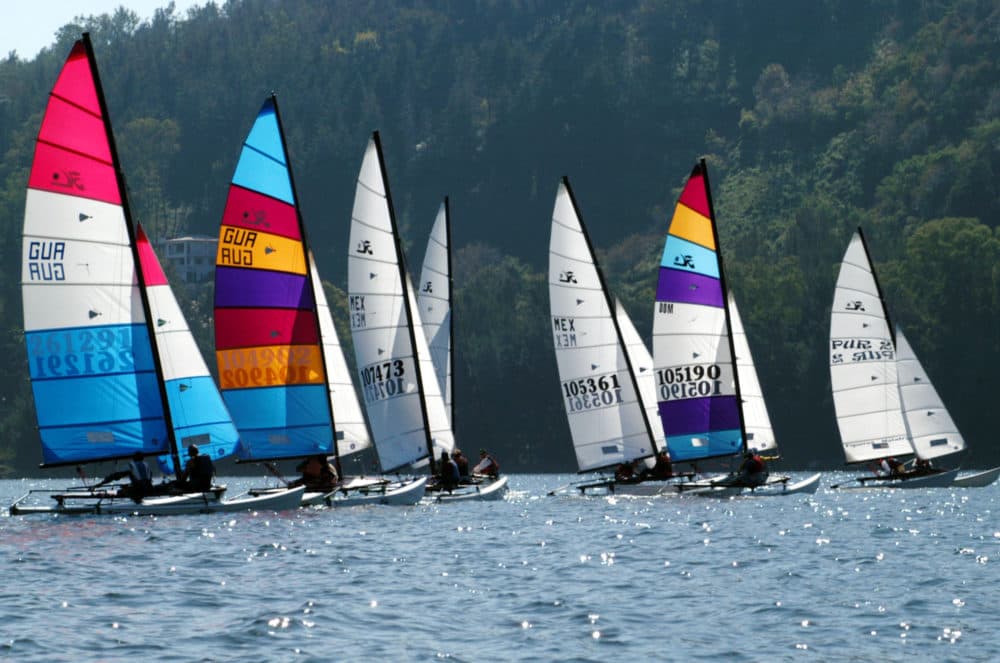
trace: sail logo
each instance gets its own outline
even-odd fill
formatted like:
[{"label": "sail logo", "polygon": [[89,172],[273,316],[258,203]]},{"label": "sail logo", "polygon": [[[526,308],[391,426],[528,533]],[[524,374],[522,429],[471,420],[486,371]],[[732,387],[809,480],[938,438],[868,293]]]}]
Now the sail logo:
[{"label": "sail logo", "polygon": [[672,314],[673,312],[674,306],[672,302],[658,302],[658,312],[662,314]]},{"label": "sail logo", "polygon": [[554,340],[556,348],[569,348],[577,346],[577,339],[575,327],[575,319],[566,317],[553,317],[553,324]]},{"label": "sail logo", "polygon": [[63,187],[69,189],[75,189],[79,191],[86,191],[81,180],[81,172],[73,170],[71,171],[63,171],[62,174],[58,173],[53,173],[52,180],[52,185]]},{"label": "sail logo", "polygon": [[845,304],[845,310],[849,311],[853,311],[864,312],[865,310],[863,303],[859,300],[853,300],[855,301],[850,301]]},{"label": "sail logo", "polygon": [[271,226],[267,221],[267,215],[265,210],[254,210],[252,211],[245,211],[243,214],[243,222],[249,225],[260,227],[268,228]]},{"label": "sail logo", "polygon": [[373,255],[373,252],[371,242],[368,240],[360,240],[356,248],[356,252],[360,254]]},{"label": "sail logo", "polygon": [[572,270],[566,270],[561,272],[559,276],[559,283],[568,283],[577,284],[578,282]]},{"label": "sail logo", "polygon": [[65,257],[65,241],[31,241],[28,247],[28,257],[27,268],[29,281],[65,281],[65,271],[63,261]]},{"label": "sail logo", "polygon": [[362,329],[366,328],[366,320],[365,295],[351,295],[348,299],[348,306],[351,329]]},{"label": "sail logo", "polygon": [[258,232],[228,226],[224,226],[219,249],[218,264],[236,266],[253,266],[253,248],[258,237]]},{"label": "sail logo", "polygon": [[674,266],[686,268],[695,269],[694,261],[692,256],[687,254],[684,254],[675,256],[674,261]]},{"label": "sail logo", "polygon": [[433,293],[432,281],[427,281],[421,291],[421,292],[429,294]]}]

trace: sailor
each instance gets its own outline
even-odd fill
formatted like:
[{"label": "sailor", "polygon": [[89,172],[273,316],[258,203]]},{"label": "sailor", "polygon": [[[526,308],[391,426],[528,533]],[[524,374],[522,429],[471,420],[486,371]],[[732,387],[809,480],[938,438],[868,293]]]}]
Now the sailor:
[{"label": "sailor", "polygon": [[339,480],[336,470],[329,462],[326,456],[322,454],[318,454],[309,457],[300,463],[295,469],[301,473],[300,478],[287,484],[290,488],[304,485],[306,490],[316,492],[330,492],[334,490]]},{"label": "sailor", "polygon": [[459,468],[456,462],[448,455],[447,451],[442,451],[440,459],[440,473],[439,477],[441,489],[450,491],[459,485],[460,478]]},{"label": "sailor", "polygon": [[458,468],[460,479],[465,481],[469,476],[469,462],[467,458],[460,449],[456,448],[453,451],[451,456]]},{"label": "sailor", "polygon": [[763,485],[766,481],[769,475],[765,462],[755,449],[749,447],[744,455],[744,459],[740,466],[737,477],[738,481],[744,485],[751,487]]},{"label": "sailor", "polygon": [[480,449],[480,461],[473,469],[474,474],[484,475],[495,479],[499,474],[499,464],[494,457],[487,452],[486,449]]},{"label": "sailor", "polygon": [[111,473],[95,486],[98,487],[129,476],[130,484],[124,492],[139,502],[142,497],[152,491],[152,474],[148,464],[144,460],[142,451],[136,451],[127,469]]},{"label": "sailor", "polygon": [[178,477],[178,483],[183,489],[199,492],[211,491],[215,468],[210,457],[204,454],[200,454],[198,448],[195,444],[191,444],[187,451],[189,458],[184,469]]},{"label": "sailor", "polygon": [[655,463],[650,473],[651,478],[660,480],[667,479],[673,476],[671,460],[667,450],[662,450],[657,454]]}]

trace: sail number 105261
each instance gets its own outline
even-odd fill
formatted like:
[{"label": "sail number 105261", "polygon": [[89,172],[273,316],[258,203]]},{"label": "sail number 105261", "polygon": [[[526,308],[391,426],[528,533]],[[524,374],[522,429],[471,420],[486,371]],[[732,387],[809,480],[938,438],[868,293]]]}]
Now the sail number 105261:
[{"label": "sail number 105261", "polygon": [[660,369],[656,373],[660,401],[722,395],[721,368],[716,364],[710,365],[694,365],[682,366]]}]

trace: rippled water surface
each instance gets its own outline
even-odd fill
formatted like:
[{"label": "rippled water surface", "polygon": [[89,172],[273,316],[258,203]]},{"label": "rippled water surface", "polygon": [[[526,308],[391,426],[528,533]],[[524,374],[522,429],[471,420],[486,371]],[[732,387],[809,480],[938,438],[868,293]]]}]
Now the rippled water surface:
[{"label": "rippled water surface", "polygon": [[[563,475],[512,476],[512,492],[505,502],[168,517],[10,517],[4,508],[0,523],[0,656],[15,660],[491,660],[779,660],[1000,660],[998,601],[1000,593],[1000,488],[837,492],[821,488],[817,495],[729,499],[663,497],[655,499],[548,497],[546,491],[574,478]],[[29,487],[52,486],[57,482],[1,481],[0,496],[4,507]],[[824,487],[847,476],[828,474]]]}]

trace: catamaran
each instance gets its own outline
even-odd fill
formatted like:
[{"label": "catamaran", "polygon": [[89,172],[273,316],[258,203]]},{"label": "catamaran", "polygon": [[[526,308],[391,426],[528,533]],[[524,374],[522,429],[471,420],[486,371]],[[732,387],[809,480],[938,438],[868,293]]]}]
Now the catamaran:
[{"label": "catamaran", "polygon": [[[275,463],[281,460],[314,458],[324,468],[331,453],[342,476],[343,456],[359,452],[371,446],[349,377],[312,254],[307,249],[307,240],[299,206],[276,97],[272,95],[264,102],[243,145],[230,186],[220,229],[216,263],[215,313],[216,352],[222,393],[242,437],[240,460],[266,463],[287,486]],[[418,480],[401,484],[379,477],[346,477],[336,486],[308,485],[303,504],[414,503],[422,497],[423,486]],[[281,491],[256,489],[257,495]]]},{"label": "catamaran", "polygon": [[[214,461],[232,454],[240,444],[238,436],[144,231],[134,227],[90,38],[86,33],[74,45],[51,92],[39,134],[27,191],[23,243],[22,287],[26,341],[44,468],[127,459],[137,454],[161,457],[160,468],[173,473],[180,465],[179,447],[195,445]],[[290,508],[297,505],[302,490],[279,495],[221,500],[222,487],[190,493],[168,482],[137,494],[127,486],[93,486],[86,483],[63,490],[31,491],[11,505],[11,514],[38,513],[96,514],[101,513],[168,514]],[[51,496],[56,503],[38,503],[38,496]]]},{"label": "catamaran", "polygon": [[[716,458],[727,458],[776,450],[769,422],[759,414],[763,401],[749,351],[725,277],[706,164],[702,159],[693,169],[677,203],[669,228],[659,269],[654,315],[653,344],[658,411],[673,461],[691,463]],[[679,489],[712,495],[725,495],[749,490],[758,493],[781,493],[814,492],[818,487],[819,473],[794,483],[789,476],[759,476],[760,484],[741,472],[679,485]],[[744,382],[752,387],[744,394],[742,388]]]},{"label": "catamaran", "polygon": [[[379,136],[375,131],[368,143],[358,177],[350,230],[348,272],[348,296],[350,323],[362,393],[380,461],[385,472],[403,471],[427,465],[433,475],[443,453],[450,454],[455,446],[454,435],[440,384],[436,375],[412,282],[406,270],[405,259],[398,233]],[[500,499],[506,491],[507,476],[434,494],[439,501]],[[438,239],[447,240],[446,230]]]},{"label": "catamaran", "polygon": [[[830,370],[835,410],[843,449],[848,463],[877,463],[874,473],[834,487],[854,488],[891,486],[905,488],[989,485],[1000,475],[1000,467],[961,477],[956,467],[947,470],[931,467],[930,461],[963,452],[967,445],[899,327],[894,330],[863,232],[859,228],[853,236],[842,261],[831,312],[830,351]],[[908,456],[915,456],[910,463],[897,462]]]}]

